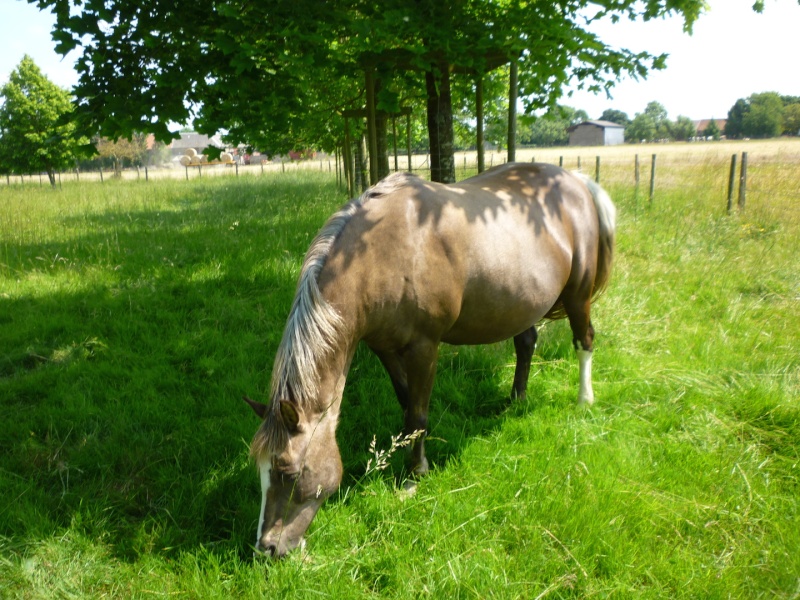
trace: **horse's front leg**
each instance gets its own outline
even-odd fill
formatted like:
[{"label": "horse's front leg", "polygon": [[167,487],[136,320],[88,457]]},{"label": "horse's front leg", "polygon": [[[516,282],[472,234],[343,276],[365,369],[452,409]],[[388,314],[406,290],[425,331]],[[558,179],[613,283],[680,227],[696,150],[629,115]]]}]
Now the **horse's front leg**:
[{"label": "horse's front leg", "polygon": [[513,338],[516,355],[516,365],[514,379],[511,396],[513,400],[525,400],[527,385],[528,382],[532,357],[535,350],[538,335],[535,327],[531,327]]},{"label": "horse's front leg", "polygon": [[427,474],[429,468],[424,448],[424,439],[427,432],[429,403],[437,366],[438,354],[438,341],[423,339],[414,342],[404,349],[402,356],[405,367],[406,379],[408,387],[408,404],[405,411],[405,419],[404,432],[406,436],[418,432],[422,432],[413,443],[411,449],[410,469],[415,476],[421,476]]}]

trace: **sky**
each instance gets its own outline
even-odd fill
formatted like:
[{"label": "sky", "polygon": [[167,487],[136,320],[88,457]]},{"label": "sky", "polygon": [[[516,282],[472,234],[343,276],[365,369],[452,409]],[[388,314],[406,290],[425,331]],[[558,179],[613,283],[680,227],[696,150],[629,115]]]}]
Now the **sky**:
[{"label": "sky", "polygon": [[[661,19],[649,22],[596,23],[592,28],[606,43],[638,52],[647,51],[653,54],[668,53],[667,69],[650,73],[646,80],[625,79],[616,85],[609,100],[603,92],[597,95],[579,91],[562,100],[562,104],[585,110],[591,118],[598,118],[607,107],[621,110],[631,117],[644,110],[649,101],[658,101],[666,108],[670,120],[684,115],[692,119],[724,118],[736,100],[758,92],[773,91],[786,95],[800,95],[800,80],[796,67],[798,49],[797,38],[800,27],[800,5],[797,0],[767,0],[765,10],[761,15],[752,11],[753,0],[708,0],[709,10],[697,20],[691,37],[683,32],[681,18]],[[73,67],[77,54],[73,53],[64,58],[56,53],[50,34],[54,21],[52,15],[20,0],[0,0],[0,38],[2,45],[0,56],[0,84],[4,83],[27,52],[49,79],[62,87],[71,88],[78,79]]]}]

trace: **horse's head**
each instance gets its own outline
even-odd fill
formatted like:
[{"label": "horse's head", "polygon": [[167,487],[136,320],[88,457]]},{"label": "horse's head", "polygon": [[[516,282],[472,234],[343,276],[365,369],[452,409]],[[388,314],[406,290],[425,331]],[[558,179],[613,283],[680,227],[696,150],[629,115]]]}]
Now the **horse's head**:
[{"label": "horse's head", "polygon": [[337,490],[342,476],[342,465],[335,437],[335,418],[325,415],[306,415],[293,401],[279,400],[276,409],[244,398],[264,421],[254,439],[252,453],[258,465],[261,479],[262,499],[257,534],[256,549],[272,557],[282,557],[302,543],[304,534],[324,500]]}]

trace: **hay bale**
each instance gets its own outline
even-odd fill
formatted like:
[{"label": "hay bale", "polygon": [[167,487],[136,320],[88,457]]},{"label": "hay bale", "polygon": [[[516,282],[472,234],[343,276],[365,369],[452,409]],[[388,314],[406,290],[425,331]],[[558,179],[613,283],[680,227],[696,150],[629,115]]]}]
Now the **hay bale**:
[{"label": "hay bale", "polygon": [[200,156],[196,155],[195,155],[191,157],[191,165],[199,165],[200,163]]},{"label": "hay bale", "polygon": [[189,156],[183,155],[185,156],[181,156],[179,161],[182,166],[189,166],[191,163],[191,159]]},{"label": "hay bale", "polygon": [[191,158],[197,156],[197,151],[193,148],[188,148],[185,153],[185,155]]},{"label": "hay bale", "polygon": [[220,155],[220,161],[224,163],[229,163],[233,161],[233,156],[229,153],[225,152]]}]

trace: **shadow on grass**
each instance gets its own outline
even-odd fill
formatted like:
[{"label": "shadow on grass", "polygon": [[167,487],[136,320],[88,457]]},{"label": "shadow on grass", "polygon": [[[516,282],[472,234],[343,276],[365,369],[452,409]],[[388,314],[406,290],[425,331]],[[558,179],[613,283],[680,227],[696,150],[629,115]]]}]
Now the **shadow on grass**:
[{"label": "shadow on grass", "polygon": [[[66,242],[14,247],[13,269],[26,273],[36,270],[53,288],[22,297],[0,297],[0,348],[0,489],[11,502],[0,510],[0,532],[21,555],[40,540],[74,531],[99,541],[120,560],[135,560],[144,553],[173,555],[203,547],[250,556],[259,503],[259,478],[247,458],[248,443],[258,423],[240,397],[244,394],[266,400],[272,360],[291,304],[300,260],[321,221],[319,208],[296,206],[297,187],[263,199],[251,186],[239,185],[221,202],[218,188],[197,189],[164,207],[72,216],[63,225],[73,233]],[[443,468],[473,438],[498,428],[504,419],[513,371],[513,349],[507,344],[484,349],[444,347],[431,403],[428,455],[434,468]],[[344,398],[338,436],[348,485],[363,475],[373,434],[382,448],[402,428],[402,414],[387,377],[377,359],[363,346],[354,360]],[[400,474],[404,457],[398,455],[392,465]]]}]

